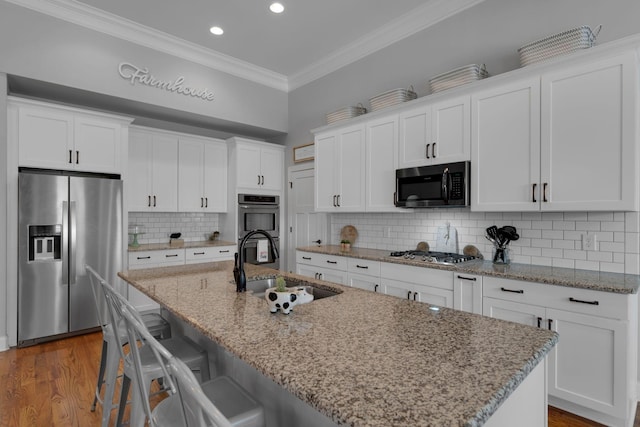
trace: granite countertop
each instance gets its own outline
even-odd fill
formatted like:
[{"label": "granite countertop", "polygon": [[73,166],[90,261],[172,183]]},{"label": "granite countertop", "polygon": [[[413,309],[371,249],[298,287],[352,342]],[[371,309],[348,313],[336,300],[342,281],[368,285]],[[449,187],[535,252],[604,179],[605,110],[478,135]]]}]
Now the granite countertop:
[{"label": "granite countertop", "polygon": [[185,242],[181,242],[177,244],[170,244],[169,242],[163,243],[141,244],[137,247],[128,246],[128,252],[134,252],[156,250],[160,250],[184,248],[199,248],[223,246],[235,246],[237,243],[231,242],[218,240],[212,241],[207,240],[205,241]]},{"label": "granite countertop", "polygon": [[551,331],[445,308],[435,311],[427,304],[406,300],[247,264],[245,270],[249,279],[272,277],[276,274],[339,290],[341,294],[296,307],[290,315],[270,313],[265,301],[248,293],[236,293],[233,281],[233,261],[120,272],[119,276],[272,380],[338,424],[374,427],[430,425],[481,426],[555,345],[559,336]]},{"label": "granite countertop", "polygon": [[631,294],[637,293],[640,286],[640,276],[636,275],[565,268],[512,263],[508,265],[496,265],[489,261],[483,260],[471,261],[455,265],[446,265],[429,263],[419,260],[410,260],[399,257],[393,257],[389,255],[390,251],[352,247],[350,251],[341,251],[339,245],[322,245],[296,248],[302,251],[378,261],[454,271],[463,273],[497,277],[593,290],[616,293]]}]

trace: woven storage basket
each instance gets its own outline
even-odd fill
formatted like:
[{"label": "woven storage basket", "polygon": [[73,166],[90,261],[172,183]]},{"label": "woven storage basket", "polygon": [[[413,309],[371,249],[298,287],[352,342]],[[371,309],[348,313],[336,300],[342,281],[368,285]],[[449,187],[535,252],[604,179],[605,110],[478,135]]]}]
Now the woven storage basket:
[{"label": "woven storage basket", "polygon": [[521,66],[525,66],[579,50],[589,48],[595,45],[597,36],[603,26],[599,25],[593,32],[589,26],[582,26],[559,33],[528,44],[519,48],[518,51],[520,58]]}]

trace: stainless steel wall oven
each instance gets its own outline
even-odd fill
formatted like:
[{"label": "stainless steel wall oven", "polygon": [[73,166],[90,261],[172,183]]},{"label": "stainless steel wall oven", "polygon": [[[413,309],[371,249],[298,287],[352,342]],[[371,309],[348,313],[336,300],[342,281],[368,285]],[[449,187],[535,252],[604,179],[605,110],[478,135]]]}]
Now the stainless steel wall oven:
[{"label": "stainless steel wall oven", "polygon": [[[273,238],[277,246],[278,251],[280,251],[279,239],[280,221],[280,215],[279,196],[275,195],[266,195],[238,194],[238,244],[252,230],[260,229],[269,233]],[[267,267],[278,269],[280,264],[278,259],[274,260],[268,248],[268,241],[258,234],[255,238],[251,238],[246,242],[244,250],[244,257],[245,261],[254,264],[258,264]],[[266,244],[267,251],[260,251],[261,247],[263,250]]]}]

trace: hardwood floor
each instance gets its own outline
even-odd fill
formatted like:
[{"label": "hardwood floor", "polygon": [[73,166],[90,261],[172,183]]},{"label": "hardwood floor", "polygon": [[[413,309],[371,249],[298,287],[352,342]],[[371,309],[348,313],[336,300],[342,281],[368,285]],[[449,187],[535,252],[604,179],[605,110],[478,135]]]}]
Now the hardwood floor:
[{"label": "hardwood floor", "polygon": [[[100,426],[101,410],[100,404],[94,413],[90,411],[98,368],[102,340],[100,332],[69,338],[22,349],[11,349],[5,352],[0,352],[0,426],[11,427],[78,426]],[[555,408],[550,407],[548,427],[593,427],[601,425]],[[636,415],[634,427],[640,427],[640,409]]]}]

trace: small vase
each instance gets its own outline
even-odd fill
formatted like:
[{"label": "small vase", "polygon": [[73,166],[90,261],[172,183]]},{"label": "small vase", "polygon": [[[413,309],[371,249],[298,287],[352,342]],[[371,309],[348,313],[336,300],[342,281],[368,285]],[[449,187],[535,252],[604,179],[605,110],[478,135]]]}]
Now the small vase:
[{"label": "small vase", "polygon": [[350,251],[351,247],[351,244],[349,243],[341,243],[341,251],[345,252]]}]

